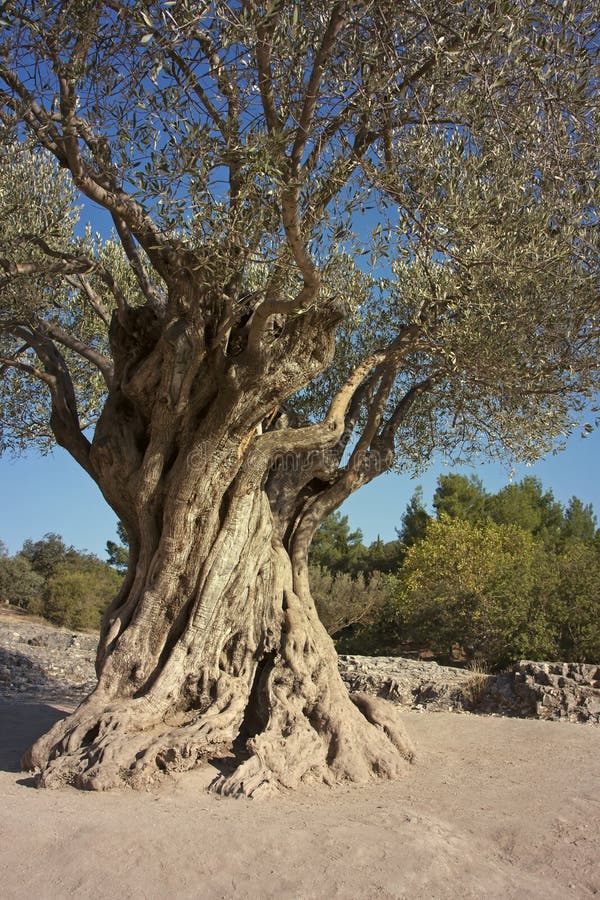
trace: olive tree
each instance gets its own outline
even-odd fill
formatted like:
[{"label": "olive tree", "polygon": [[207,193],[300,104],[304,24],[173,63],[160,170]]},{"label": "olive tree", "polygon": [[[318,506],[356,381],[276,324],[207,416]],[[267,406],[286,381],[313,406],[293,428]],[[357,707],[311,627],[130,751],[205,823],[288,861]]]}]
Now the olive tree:
[{"label": "olive tree", "polygon": [[[128,573],[103,622],[97,658],[98,686],[79,708],[36,743],[24,763],[41,769],[40,782],[103,789],[124,782],[140,786],[166,771],[186,769],[234,747],[240,765],[214,785],[225,794],[256,795],[305,782],[392,778],[404,769],[409,750],[385,703],[349,696],[338,674],[334,647],[314,612],[306,555],[315,529],[348,495],[383,471],[424,464],[436,450],[458,458],[477,452],[535,458],[571,429],[597,387],[597,80],[598,20],[589,2],[377,2],[129,0],[9,0],[1,6],[0,93],[5,151],[1,178],[2,364],[7,386],[2,402],[2,442],[7,447],[57,440],[93,478],[127,530],[130,549]],[[102,209],[114,232],[100,239],[75,221],[78,207]]]}]

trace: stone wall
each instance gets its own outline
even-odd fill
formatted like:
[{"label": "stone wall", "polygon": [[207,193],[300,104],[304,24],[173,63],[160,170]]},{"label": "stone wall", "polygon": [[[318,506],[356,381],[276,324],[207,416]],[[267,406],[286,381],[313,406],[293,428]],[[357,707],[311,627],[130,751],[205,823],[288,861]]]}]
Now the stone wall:
[{"label": "stone wall", "polygon": [[600,666],[571,663],[552,663],[523,661],[515,665],[511,671],[496,675],[488,675],[464,669],[440,666],[434,662],[423,662],[396,657],[340,656],[340,672],[349,689],[367,691],[405,706],[434,710],[454,710],[600,724]]},{"label": "stone wall", "polygon": [[533,714],[542,719],[564,719],[570,721],[600,723],[600,665],[569,663],[542,663],[527,661],[522,661],[513,669],[514,693],[525,702],[530,704]]}]

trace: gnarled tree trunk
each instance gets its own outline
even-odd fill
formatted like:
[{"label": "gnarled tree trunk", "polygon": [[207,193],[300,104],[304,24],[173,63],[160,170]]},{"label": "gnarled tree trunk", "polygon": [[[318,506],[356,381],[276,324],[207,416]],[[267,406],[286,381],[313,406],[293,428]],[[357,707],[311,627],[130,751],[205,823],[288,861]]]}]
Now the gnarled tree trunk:
[{"label": "gnarled tree trunk", "polygon": [[410,754],[410,745],[385,703],[363,695],[350,699],[338,673],[335,649],[319,620],[309,593],[305,567],[294,563],[275,530],[267,494],[262,490],[245,492],[242,478],[228,499],[227,510],[202,563],[192,549],[201,541],[162,539],[170,548],[158,571],[138,572],[105,624],[99,650],[99,686],[76,712],[58,724],[32,748],[25,764],[41,768],[40,784],[47,786],[68,782],[88,789],[107,789],[122,781],[138,787],[162,772],[183,770],[235,748],[241,761],[233,774],[215,785],[223,793],[254,795],[306,781],[365,781],[375,776],[395,777]]},{"label": "gnarled tree trunk", "polygon": [[162,349],[160,361],[143,362],[111,393],[95,436],[90,458],[106,495],[125,521],[131,540],[131,561],[123,589],[104,619],[98,654],[98,686],[73,714],[55,725],[25,756],[24,767],[40,769],[39,783],[47,787],[67,782],[86,789],[107,789],[123,782],[140,787],[166,772],[186,770],[209,758],[233,754],[238,764],[232,774],[214,783],[221,793],[254,796],[308,781],[335,782],[397,776],[412,756],[410,745],[390,706],[361,694],[350,698],[338,672],[335,648],[318,618],[310,593],[306,563],[309,540],[319,519],[314,500],[329,484],[318,479],[327,470],[327,449],[339,443],[344,423],[263,432],[262,425],[278,393],[290,394],[311,368],[321,368],[330,333],[315,341],[308,360],[292,356],[270,369],[263,362],[253,394],[251,373],[244,372],[244,393],[237,387],[239,371],[231,366],[215,390],[210,377],[189,379],[185,404],[181,403],[186,378],[177,380],[177,344],[168,327],[154,346]]}]

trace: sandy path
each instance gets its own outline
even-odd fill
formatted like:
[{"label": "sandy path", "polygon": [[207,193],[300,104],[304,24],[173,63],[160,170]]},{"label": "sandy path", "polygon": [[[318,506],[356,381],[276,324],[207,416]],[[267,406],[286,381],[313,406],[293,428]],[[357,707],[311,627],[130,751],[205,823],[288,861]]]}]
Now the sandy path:
[{"label": "sandy path", "polygon": [[17,767],[21,750],[59,715],[56,708],[38,703],[0,704],[0,894],[4,898],[149,898],[261,898],[412,898],[504,898],[538,898],[546,900],[600,896],[600,729],[590,726],[449,714],[408,712],[404,716],[418,747],[419,761],[405,781],[362,788],[317,789],[271,801],[222,800],[201,791],[210,776],[206,770],[189,774],[150,793],[85,794],[68,788],[57,792],[35,790]]}]

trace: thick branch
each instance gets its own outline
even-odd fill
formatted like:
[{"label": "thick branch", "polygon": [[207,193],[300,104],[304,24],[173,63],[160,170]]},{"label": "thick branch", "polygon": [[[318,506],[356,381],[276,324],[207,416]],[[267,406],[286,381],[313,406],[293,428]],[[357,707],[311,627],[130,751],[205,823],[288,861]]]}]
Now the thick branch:
[{"label": "thick branch", "polygon": [[74,386],[65,360],[50,338],[33,329],[17,328],[15,334],[25,340],[34,349],[44,368],[47,378],[44,378],[50,389],[52,408],[50,426],[58,444],[67,450],[95,481],[96,474],[90,458],[91,445],[81,430]]},{"label": "thick branch", "polygon": [[16,368],[39,379],[48,385],[53,386],[53,378],[42,370],[18,360],[6,357],[0,357],[0,375],[1,377],[8,368]]},{"label": "thick branch", "polygon": [[420,340],[421,330],[419,325],[415,323],[403,327],[395,340],[385,348],[371,355],[358,365],[338,391],[332,400],[326,417],[330,422],[339,418],[344,419],[351,402],[356,392],[361,386],[365,378],[378,366],[387,361],[399,364],[409,352],[416,349]]},{"label": "thick branch", "polygon": [[111,319],[111,314],[102,302],[101,298],[92,287],[88,279],[81,275],[75,276],[66,276],[65,279],[71,286],[84,294],[89,302],[91,307],[105,325],[109,328]]},{"label": "thick branch", "polygon": [[35,275],[51,275],[60,274],[67,275],[86,274],[93,270],[94,266],[90,261],[84,258],[80,259],[65,259],[50,264],[37,260],[32,260],[21,262],[16,262],[0,256],[0,267],[8,276],[0,282],[0,286],[7,286],[14,278]]},{"label": "thick branch", "polygon": [[320,46],[316,53],[312,69],[304,96],[295,139],[290,156],[292,172],[292,177],[296,178],[299,172],[304,151],[309,137],[319,95],[321,83],[326,64],[334,48],[337,38],[347,21],[346,15],[349,5],[343,0],[334,6]]},{"label": "thick branch", "polygon": [[435,376],[431,376],[412,386],[398,403],[382,429],[379,440],[382,446],[388,447],[393,446],[393,440],[398,429],[408,414],[418,397],[430,390],[436,381]]},{"label": "thick branch", "polygon": [[278,3],[275,8],[257,28],[257,35],[256,54],[258,74],[258,82],[262,105],[268,130],[272,133],[281,131],[282,125],[277,109],[271,67],[271,44],[274,31],[283,5]]},{"label": "thick branch", "polygon": [[129,260],[139,286],[143,294],[157,313],[165,308],[165,299],[162,293],[156,285],[152,283],[137,247],[133,236],[125,221],[119,215],[113,215],[112,218],[126,255]]},{"label": "thick branch", "polygon": [[67,332],[56,323],[44,321],[39,323],[37,327],[54,340],[73,351],[93,364],[101,373],[108,388],[110,388],[113,381],[114,371],[114,367],[111,361],[106,357]]}]

